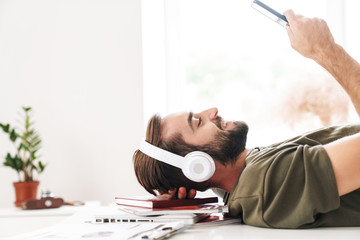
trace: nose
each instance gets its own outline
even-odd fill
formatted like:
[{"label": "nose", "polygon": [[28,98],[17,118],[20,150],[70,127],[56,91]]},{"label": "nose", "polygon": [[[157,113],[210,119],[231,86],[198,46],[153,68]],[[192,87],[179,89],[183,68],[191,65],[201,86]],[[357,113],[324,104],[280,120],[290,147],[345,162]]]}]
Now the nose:
[{"label": "nose", "polygon": [[200,117],[204,119],[205,121],[205,119],[209,119],[211,121],[215,120],[217,116],[218,112],[218,109],[215,107],[208,109],[203,111],[199,113],[194,115],[194,117],[198,118]]}]

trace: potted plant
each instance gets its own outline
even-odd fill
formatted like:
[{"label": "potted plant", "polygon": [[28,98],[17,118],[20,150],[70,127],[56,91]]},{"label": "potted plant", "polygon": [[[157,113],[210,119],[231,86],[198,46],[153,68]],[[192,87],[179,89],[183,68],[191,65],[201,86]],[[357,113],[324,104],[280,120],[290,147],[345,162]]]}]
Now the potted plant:
[{"label": "potted plant", "polygon": [[4,124],[0,123],[0,128],[8,135],[10,140],[14,145],[15,149],[14,154],[8,152],[4,158],[3,165],[14,169],[18,174],[18,182],[14,182],[13,184],[15,188],[16,198],[15,206],[21,206],[24,201],[32,199],[36,199],[39,182],[36,179],[35,173],[39,174],[43,172],[46,166],[39,160],[38,152],[41,146],[41,139],[38,133],[35,129],[30,115],[31,111],[31,107],[21,107],[24,112],[22,129],[20,131],[9,124]]}]

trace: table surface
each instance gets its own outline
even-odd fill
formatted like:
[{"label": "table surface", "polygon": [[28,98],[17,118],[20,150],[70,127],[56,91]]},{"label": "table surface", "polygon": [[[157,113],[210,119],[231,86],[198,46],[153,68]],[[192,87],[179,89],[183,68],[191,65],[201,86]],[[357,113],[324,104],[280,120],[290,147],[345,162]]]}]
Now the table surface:
[{"label": "table surface", "polygon": [[71,216],[78,211],[87,208],[92,208],[96,207],[100,205],[100,203],[96,201],[88,202],[87,201],[86,206],[63,206],[59,208],[36,210],[23,210],[20,208],[15,207],[9,208],[0,209],[0,239],[20,234],[25,233],[44,228],[53,226],[58,223],[66,219]]},{"label": "table surface", "polygon": [[271,229],[255,227],[242,224],[232,224],[230,225],[212,227],[198,227],[196,226],[180,234],[176,235],[171,239],[177,240],[181,239],[192,240],[208,239],[213,240],[221,240],[244,239],[275,239],[277,240],[282,239],[286,240],[293,239],[320,240],[322,239],[326,240],[333,239],[360,240],[360,227],[346,228],[321,228],[301,230]]},{"label": "table surface", "polygon": [[[360,240],[360,227],[338,228],[320,228],[301,230],[271,229],[253,227],[237,223],[228,225],[196,224],[182,233],[174,235],[171,239],[177,240],[181,239],[192,240],[208,239],[213,240],[250,239],[323,239],[335,239]],[[62,207],[57,209],[25,211],[18,209],[0,209],[0,239],[7,239],[3,237],[8,237],[41,229],[53,226],[68,218],[82,207]]]}]

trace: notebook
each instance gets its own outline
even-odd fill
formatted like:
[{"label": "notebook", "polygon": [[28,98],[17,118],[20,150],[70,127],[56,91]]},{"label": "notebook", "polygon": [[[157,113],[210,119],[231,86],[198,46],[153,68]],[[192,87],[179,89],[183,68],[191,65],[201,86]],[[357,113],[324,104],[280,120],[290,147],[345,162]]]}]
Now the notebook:
[{"label": "notebook", "polygon": [[215,197],[200,198],[186,199],[171,199],[161,200],[157,199],[152,196],[150,197],[146,196],[144,197],[134,197],[130,198],[124,197],[116,197],[115,199],[115,203],[119,205],[126,206],[136,207],[153,208],[167,208],[171,207],[190,206],[203,204],[210,203],[217,203],[219,198]]}]

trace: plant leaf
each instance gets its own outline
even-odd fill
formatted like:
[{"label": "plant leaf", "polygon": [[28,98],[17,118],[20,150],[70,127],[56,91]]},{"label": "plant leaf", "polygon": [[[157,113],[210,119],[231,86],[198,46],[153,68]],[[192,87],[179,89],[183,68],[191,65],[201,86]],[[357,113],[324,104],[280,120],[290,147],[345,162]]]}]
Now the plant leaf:
[{"label": "plant leaf", "polygon": [[13,130],[10,132],[10,140],[13,142],[15,142],[18,136],[18,135],[15,131],[15,129],[11,129]]},{"label": "plant leaf", "polygon": [[13,157],[8,153],[3,164],[4,166],[8,166],[14,169],[18,172],[22,171],[23,163],[20,158],[16,155]]},{"label": "plant leaf", "polygon": [[39,172],[39,171],[36,165],[32,164],[31,163],[31,167],[38,172]]},{"label": "plant leaf", "polygon": [[18,151],[22,150],[22,149],[27,152],[29,151],[29,149],[25,144],[21,143],[20,143],[18,149]]},{"label": "plant leaf", "polygon": [[8,124],[4,125],[0,123],[0,127],[2,128],[5,133],[9,133],[10,125]]},{"label": "plant leaf", "polygon": [[39,160],[38,165],[39,169],[38,167],[39,171],[38,170],[39,173],[43,172],[46,166],[47,165],[45,165],[40,161]]},{"label": "plant leaf", "polygon": [[25,166],[28,167],[33,165],[30,160],[31,159],[27,159],[25,163]]},{"label": "plant leaf", "polygon": [[25,112],[27,112],[31,110],[31,107],[23,107],[25,106],[22,107]]},{"label": "plant leaf", "polygon": [[36,152],[38,151],[36,150],[30,153],[31,155],[31,159],[35,160],[36,158],[37,160]]}]

